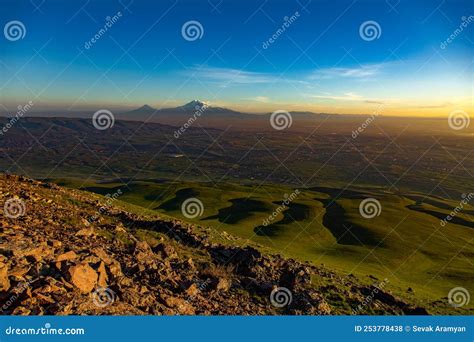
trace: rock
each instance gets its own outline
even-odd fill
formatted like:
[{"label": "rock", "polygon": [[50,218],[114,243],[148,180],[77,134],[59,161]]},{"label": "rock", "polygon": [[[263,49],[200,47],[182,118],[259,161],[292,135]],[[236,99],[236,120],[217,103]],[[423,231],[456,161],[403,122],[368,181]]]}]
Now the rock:
[{"label": "rock", "polygon": [[190,297],[194,297],[200,292],[198,286],[194,283],[186,290],[186,294]]},{"label": "rock", "polygon": [[101,262],[99,267],[98,270],[99,274],[98,281],[98,285],[101,287],[106,288],[108,279],[106,269],[104,262]]},{"label": "rock", "polygon": [[160,243],[153,249],[155,253],[157,253],[162,259],[171,258],[176,258],[179,256],[178,255],[175,250],[171,245],[163,243]]},{"label": "rock", "polygon": [[117,278],[123,275],[120,263],[118,261],[114,260],[110,263],[109,268],[110,273],[113,277]]},{"label": "rock", "polygon": [[114,260],[113,258],[109,256],[105,250],[99,247],[92,249],[92,252],[108,265],[112,263]]},{"label": "rock", "polygon": [[42,260],[43,258],[47,258],[53,255],[54,251],[54,249],[46,245],[42,245],[35,248],[29,250],[23,251],[23,255],[27,257],[31,257],[34,258],[37,262]]},{"label": "rock", "polygon": [[165,295],[163,293],[162,297],[164,301],[164,304],[173,309],[177,310],[178,313],[182,315],[193,315],[195,314],[195,310],[193,306],[183,299],[176,297]]},{"label": "rock", "polygon": [[231,280],[226,278],[220,278],[216,286],[216,290],[219,291],[224,291],[224,292],[229,290],[231,286]]},{"label": "rock", "polygon": [[191,268],[189,269],[195,270],[195,266],[194,262],[192,258],[189,258],[187,261],[187,265]]},{"label": "rock", "polygon": [[89,227],[91,228],[84,228],[80,230],[76,233],[76,236],[90,236],[95,235],[95,231],[93,227]]},{"label": "rock", "polygon": [[21,315],[26,316],[31,314],[31,310],[28,309],[24,307],[20,306],[18,306],[13,310],[12,315]]},{"label": "rock", "polygon": [[0,292],[3,291],[8,291],[8,290],[10,287],[10,282],[8,276],[8,268],[6,264],[2,263],[0,263]]},{"label": "rock", "polygon": [[61,254],[56,258],[56,262],[59,263],[63,261],[74,260],[77,258],[77,254],[73,251],[68,251],[68,252]]},{"label": "rock", "polygon": [[26,274],[30,271],[31,267],[30,265],[21,266],[17,265],[10,270],[10,275],[17,278],[23,279]]},{"label": "rock", "polygon": [[157,270],[157,265],[155,261],[156,257],[148,243],[144,241],[136,241],[134,255],[136,259],[139,271],[143,272],[147,270]]},{"label": "rock", "polygon": [[53,240],[51,243],[51,245],[55,248],[60,248],[62,246],[62,242],[57,240]]},{"label": "rock", "polygon": [[87,264],[80,264],[70,268],[69,271],[71,278],[72,283],[77,287],[84,293],[90,293],[94,288],[96,286],[98,277],[96,272]]},{"label": "rock", "polygon": [[331,308],[327,302],[323,301],[322,302],[318,304],[317,308],[320,314],[325,315],[330,315],[331,313]]},{"label": "rock", "polygon": [[298,286],[310,284],[311,281],[309,268],[302,267],[294,268],[290,266],[283,271],[279,282],[283,286],[292,289]]},{"label": "rock", "polygon": [[154,254],[151,248],[147,242],[145,241],[140,241],[136,243],[134,252],[136,259],[140,262],[147,262],[149,258],[154,256]]}]

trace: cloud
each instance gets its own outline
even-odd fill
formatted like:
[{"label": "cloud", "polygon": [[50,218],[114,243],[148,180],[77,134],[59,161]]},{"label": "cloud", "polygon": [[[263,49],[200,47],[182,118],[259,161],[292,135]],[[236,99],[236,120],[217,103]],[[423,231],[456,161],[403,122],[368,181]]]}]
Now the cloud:
[{"label": "cloud", "polygon": [[345,68],[341,67],[325,68],[316,70],[310,77],[312,79],[321,79],[344,78],[370,78],[379,74],[380,70],[383,66],[382,64],[376,64],[372,65],[366,65],[354,68]]},{"label": "cloud", "polygon": [[370,104],[377,104],[381,105],[385,103],[384,102],[376,100],[364,100],[365,103]]},{"label": "cloud", "polygon": [[226,68],[202,67],[195,67],[190,69],[187,73],[188,76],[193,76],[197,78],[204,79],[217,82],[223,85],[232,84],[242,84],[269,83],[274,82],[278,79],[271,75],[263,73],[246,71],[242,70]]},{"label": "cloud", "polygon": [[452,103],[448,102],[446,102],[442,104],[432,105],[424,105],[416,106],[416,108],[421,109],[435,109],[444,108],[452,106]]},{"label": "cloud", "polygon": [[346,93],[341,96],[326,94],[328,95],[310,95],[310,97],[314,98],[329,99],[333,100],[337,100],[348,101],[346,100],[353,101],[358,101],[365,100],[360,95],[350,92],[348,93]]},{"label": "cloud", "polygon": [[388,99],[366,98],[364,96],[357,94],[353,92],[349,92],[341,95],[335,95],[328,93],[319,94],[315,95],[309,94],[311,95],[306,95],[307,97],[321,99],[327,99],[337,101],[352,101],[361,102],[369,104],[385,105],[389,102],[398,101],[400,100],[393,98]]},{"label": "cloud", "polygon": [[248,99],[253,101],[266,103],[270,102],[270,99],[268,97],[264,96],[258,96],[254,97]]}]

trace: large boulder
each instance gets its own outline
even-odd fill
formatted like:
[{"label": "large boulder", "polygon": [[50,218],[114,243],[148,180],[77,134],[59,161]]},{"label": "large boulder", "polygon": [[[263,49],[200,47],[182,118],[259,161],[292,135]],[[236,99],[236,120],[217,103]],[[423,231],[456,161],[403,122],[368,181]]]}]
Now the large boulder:
[{"label": "large boulder", "polygon": [[71,281],[81,292],[85,293],[89,293],[93,290],[97,283],[98,277],[97,273],[87,264],[79,264],[74,266],[69,269],[69,273],[71,277]]}]

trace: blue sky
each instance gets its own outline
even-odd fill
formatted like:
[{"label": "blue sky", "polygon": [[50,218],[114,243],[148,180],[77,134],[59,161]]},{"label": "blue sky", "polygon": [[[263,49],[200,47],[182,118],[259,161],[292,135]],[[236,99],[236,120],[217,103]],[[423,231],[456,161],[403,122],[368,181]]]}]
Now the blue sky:
[{"label": "blue sky", "polygon": [[[57,107],[75,110],[97,106],[134,107],[145,103],[158,107],[172,106],[196,98],[242,110],[259,112],[278,109],[357,113],[366,113],[383,103],[389,114],[412,115],[446,115],[454,109],[472,110],[474,33],[473,4],[468,1],[353,1],[349,0],[315,1],[229,1],[211,0],[145,1],[135,0],[105,1],[3,0],[0,15],[2,27],[14,19],[23,23],[26,33],[25,38],[13,41],[0,37],[0,81],[2,105],[10,109],[33,99],[38,107]],[[182,26],[189,21],[197,21],[202,27],[202,37],[192,41],[183,38]],[[377,39],[362,39],[360,26],[369,21],[376,22]],[[109,16],[117,19],[93,44],[90,40],[103,29]],[[445,42],[464,22],[468,24],[449,42]],[[285,16],[291,22],[285,27]]]}]

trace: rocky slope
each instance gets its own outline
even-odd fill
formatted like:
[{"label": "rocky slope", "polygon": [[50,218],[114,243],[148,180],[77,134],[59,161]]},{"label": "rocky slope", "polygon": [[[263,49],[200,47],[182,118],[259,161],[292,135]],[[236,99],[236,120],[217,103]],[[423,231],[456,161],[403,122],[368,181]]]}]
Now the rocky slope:
[{"label": "rocky slope", "polygon": [[259,249],[239,243],[237,238],[225,233],[223,242],[216,243],[209,228],[198,227],[155,215],[139,215],[133,210],[125,210],[116,202],[88,193],[11,175],[0,175],[0,274],[0,313],[20,315],[117,314],[191,315],[230,314],[256,315],[271,314],[424,314],[425,310],[398,299],[385,290],[381,281],[375,279],[373,284],[365,285],[353,276],[341,276],[324,268],[302,263],[276,255],[263,254]]}]

